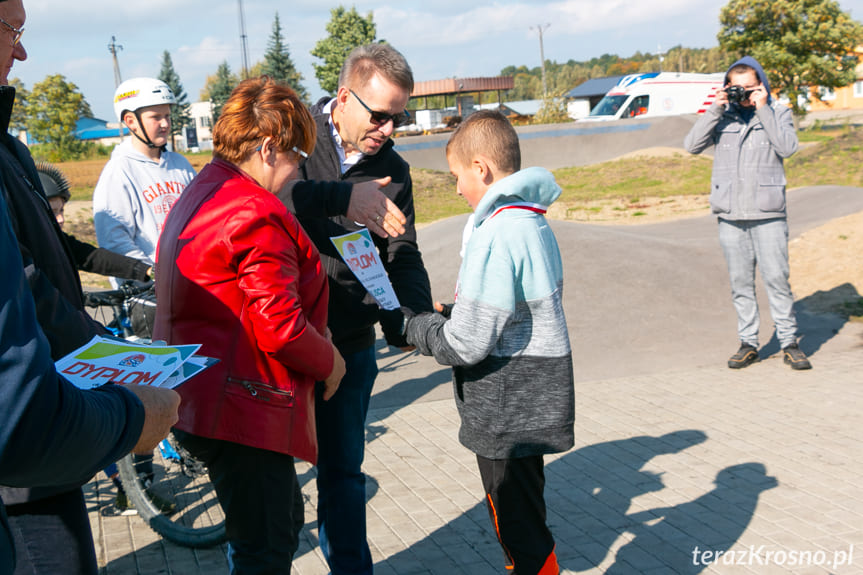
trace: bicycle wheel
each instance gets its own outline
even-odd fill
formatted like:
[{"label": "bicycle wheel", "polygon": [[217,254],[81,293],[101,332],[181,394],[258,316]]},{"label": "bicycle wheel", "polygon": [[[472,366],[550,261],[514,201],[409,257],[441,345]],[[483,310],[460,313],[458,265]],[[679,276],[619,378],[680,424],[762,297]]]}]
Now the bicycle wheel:
[{"label": "bicycle wheel", "polygon": [[[140,462],[136,467],[132,454],[128,455],[118,462],[120,479],[129,498],[136,508],[140,517],[156,532],[168,540],[187,547],[198,548],[211,547],[225,542],[224,516],[205,467],[190,455],[171,437],[154,450],[152,477],[142,471]],[[174,510],[168,514],[163,512],[168,504],[174,504]]]}]

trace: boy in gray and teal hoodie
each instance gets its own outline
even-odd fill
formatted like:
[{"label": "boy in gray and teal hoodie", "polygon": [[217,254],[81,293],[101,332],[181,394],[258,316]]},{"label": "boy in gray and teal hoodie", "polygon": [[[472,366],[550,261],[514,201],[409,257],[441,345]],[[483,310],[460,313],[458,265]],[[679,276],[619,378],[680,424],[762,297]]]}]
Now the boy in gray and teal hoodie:
[{"label": "boy in gray and teal hoodie", "polygon": [[559,573],[551,532],[547,528],[544,489],[543,454],[566,451],[574,445],[574,388],[571,350],[562,301],[562,262],[556,239],[544,215],[548,207],[562,193],[550,172],[539,167],[521,170],[518,137],[508,120],[498,112],[482,111],[470,115],[453,134],[446,148],[448,164],[457,181],[458,191],[474,209],[474,216],[459,275],[455,302],[448,314],[424,314],[408,317],[405,328],[407,340],[425,355],[433,355],[439,363],[453,366],[454,394],[461,419],[460,442],[476,453],[490,515],[506,558],[507,567],[519,575]]}]

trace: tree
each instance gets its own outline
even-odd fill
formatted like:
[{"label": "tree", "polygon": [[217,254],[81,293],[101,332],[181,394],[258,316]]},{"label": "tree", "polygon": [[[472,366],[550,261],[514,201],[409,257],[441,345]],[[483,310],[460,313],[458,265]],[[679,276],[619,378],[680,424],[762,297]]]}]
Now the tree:
[{"label": "tree", "polygon": [[331,19],[326,27],[329,37],[318,41],[310,54],[324,62],[320,64],[313,64],[315,75],[322,89],[332,95],[337,91],[339,74],[342,66],[349,53],[356,47],[374,42],[376,38],[376,29],[371,11],[366,17],[361,17],[354,6],[348,11],[342,5],[331,10]]},{"label": "tree", "polygon": [[210,101],[213,106],[213,123],[217,120],[221,113],[223,107],[233,90],[239,83],[239,78],[234,74],[231,71],[227,61],[223,61],[219,66],[215,75],[208,77],[204,88],[201,93],[201,98]]},{"label": "tree", "polygon": [[169,86],[175,97],[176,103],[171,110],[171,127],[172,147],[173,145],[174,136],[181,134],[184,126],[187,126],[191,121],[190,108],[190,104],[179,77],[174,68],[170,54],[167,50],[163,52],[161,68],[158,78]]},{"label": "tree", "polygon": [[84,146],[76,137],[75,133],[78,120],[82,117],[92,117],[92,113],[89,105],[74,83],[68,82],[62,74],[48,75],[43,81],[34,85],[29,98],[27,108],[29,121],[28,125],[30,133],[37,142],[46,144],[61,157],[74,157]]},{"label": "tree", "polygon": [[9,79],[9,85],[15,87],[15,99],[9,124],[9,128],[20,130],[27,130],[27,109],[30,93],[25,87],[22,81],[18,77]]},{"label": "tree", "polygon": [[550,94],[543,98],[543,102],[533,119],[532,123],[539,124],[561,123],[573,121],[568,114],[566,100],[562,91]]},{"label": "tree", "polygon": [[302,100],[307,101],[309,95],[301,83],[303,77],[292,61],[288,47],[284,42],[278,13],[276,13],[273,25],[272,34],[269,41],[267,51],[264,56],[264,60],[260,70],[261,74],[266,75],[280,83],[286,84],[293,88]]},{"label": "tree", "polygon": [[721,48],[730,54],[749,55],[757,59],[764,69],[771,84],[771,89],[789,98],[795,115],[804,115],[805,111],[798,102],[798,95],[807,100],[812,93],[819,98],[816,87],[833,88],[845,86],[854,81],[857,58],[853,50],[863,41],[863,27],[840,9],[836,0],[731,0],[720,12],[721,27],[718,38]]}]

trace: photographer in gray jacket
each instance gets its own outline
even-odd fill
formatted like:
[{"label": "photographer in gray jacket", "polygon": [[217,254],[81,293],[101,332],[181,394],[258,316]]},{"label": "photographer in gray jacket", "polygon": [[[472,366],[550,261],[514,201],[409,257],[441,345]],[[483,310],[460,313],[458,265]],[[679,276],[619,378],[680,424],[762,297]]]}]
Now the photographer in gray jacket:
[{"label": "photographer in gray jacket", "polygon": [[733,302],[737,312],[740,348],[728,361],[728,367],[735,369],[743,368],[759,360],[758,345],[759,314],[755,286],[755,268],[757,264],[768,295],[769,304],[785,363],[795,370],[810,369],[812,365],[797,344],[797,324],[793,309],[793,296],[789,285],[788,240],[785,191],[786,183],[783,161],[797,151],[798,141],[790,108],[772,99],[766,73],[754,58],[746,55],[731,66],[725,76],[725,86],[709,109],[700,117],[684,140],[684,146],[690,153],[700,153],[711,145],[715,146],[710,199],[712,211],[718,216],[720,243],[728,265]]}]

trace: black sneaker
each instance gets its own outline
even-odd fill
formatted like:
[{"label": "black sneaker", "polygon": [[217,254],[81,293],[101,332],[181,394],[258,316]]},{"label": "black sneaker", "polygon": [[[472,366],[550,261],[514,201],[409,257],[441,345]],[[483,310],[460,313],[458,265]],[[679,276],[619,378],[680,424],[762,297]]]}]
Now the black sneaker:
[{"label": "black sneaker", "polygon": [[100,510],[100,515],[107,517],[128,516],[137,515],[137,511],[132,503],[128,499],[127,494],[123,491],[119,491],[114,502]]},{"label": "black sneaker", "polygon": [[811,364],[804,353],[799,349],[798,345],[795,343],[783,348],[784,362],[789,365],[794,370],[807,370],[812,368]]},{"label": "black sneaker", "polygon": [[728,367],[732,369],[739,369],[744,368],[760,360],[757,349],[751,345],[746,343],[742,343],[739,349],[728,361]]}]

